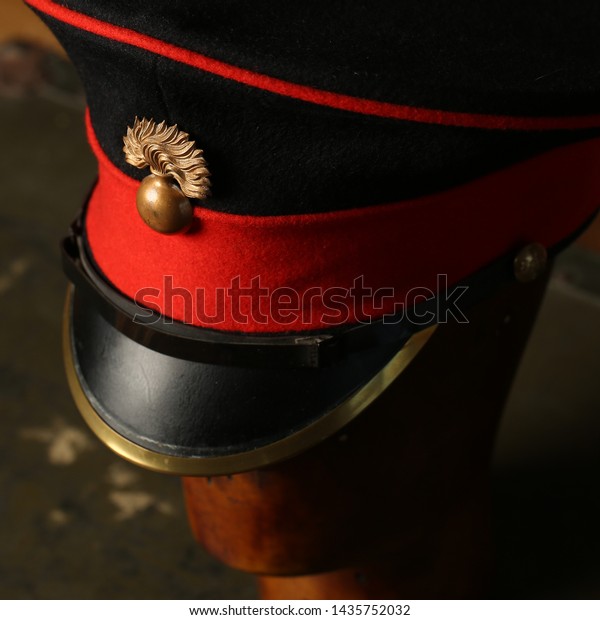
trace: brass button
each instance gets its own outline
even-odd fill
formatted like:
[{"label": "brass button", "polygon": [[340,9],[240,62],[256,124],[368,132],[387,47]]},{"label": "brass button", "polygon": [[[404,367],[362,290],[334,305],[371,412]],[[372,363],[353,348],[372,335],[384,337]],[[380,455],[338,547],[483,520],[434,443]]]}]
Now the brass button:
[{"label": "brass button", "polygon": [[142,180],[136,196],[136,204],[139,214],[147,225],[154,230],[164,234],[172,234],[187,231],[193,220],[193,208],[189,200],[173,180],[169,177],[151,174]]},{"label": "brass button", "polygon": [[533,243],[524,247],[516,256],[513,264],[515,277],[519,282],[526,283],[534,281],[542,275],[545,271],[547,266],[548,258],[547,252],[544,246],[538,243]]}]

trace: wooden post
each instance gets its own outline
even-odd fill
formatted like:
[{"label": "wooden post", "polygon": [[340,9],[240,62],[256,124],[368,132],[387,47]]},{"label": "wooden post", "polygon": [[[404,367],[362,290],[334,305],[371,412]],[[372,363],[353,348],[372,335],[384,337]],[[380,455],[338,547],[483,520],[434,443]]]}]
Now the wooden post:
[{"label": "wooden post", "polygon": [[191,525],[196,538],[215,556],[232,567],[258,574],[263,598],[340,598],[471,598],[485,595],[491,569],[489,470],[495,432],[507,395],[545,288],[544,277],[534,283],[509,285],[468,313],[469,324],[442,324],[418,357],[376,402],[338,434],[296,458],[259,470],[227,477],[183,479]]}]

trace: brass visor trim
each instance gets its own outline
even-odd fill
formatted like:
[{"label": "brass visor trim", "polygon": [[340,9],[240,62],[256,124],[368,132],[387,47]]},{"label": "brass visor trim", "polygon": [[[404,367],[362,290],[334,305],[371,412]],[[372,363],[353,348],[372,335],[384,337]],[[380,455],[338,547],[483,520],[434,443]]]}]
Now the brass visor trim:
[{"label": "brass visor trim", "polygon": [[120,435],[104,421],[96,411],[87,397],[76,372],[71,333],[71,313],[73,290],[71,285],[67,292],[63,318],[63,354],[68,384],[77,408],[90,428],[99,439],[118,455],[132,463],[156,472],[187,476],[206,476],[234,474],[266,466],[296,455],[334,434],[362,412],[400,375],[416,356],[433,334],[437,326],[430,327],[414,334],[397,354],[370,380],[342,403],[316,421],[290,436],[254,450],[232,455],[213,457],[176,457],[159,453],[143,447]]}]

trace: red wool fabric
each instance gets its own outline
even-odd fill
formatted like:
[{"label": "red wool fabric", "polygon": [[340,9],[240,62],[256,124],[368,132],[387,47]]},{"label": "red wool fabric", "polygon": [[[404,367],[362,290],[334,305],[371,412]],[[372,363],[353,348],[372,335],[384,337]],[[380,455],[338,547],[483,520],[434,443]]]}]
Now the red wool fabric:
[{"label": "red wool fabric", "polygon": [[[576,230],[597,208],[600,196],[600,138],[564,146],[448,191],[397,203],[318,214],[283,216],[240,216],[195,208],[195,223],[189,233],[166,236],[149,229],[138,214],[135,202],[139,183],[116,169],[99,146],[88,115],[88,136],[99,163],[99,179],[88,206],[85,225],[93,257],[104,274],[120,292],[178,320],[219,330],[253,333],[276,333],[322,329],[339,322],[354,323],[361,319],[361,312],[375,319],[399,309],[395,304],[414,301],[419,293],[416,286],[436,291],[438,274],[446,274],[450,286],[507,252],[534,241],[551,247]],[[263,296],[258,303],[249,297],[241,297],[242,319],[232,308],[231,299],[225,295],[225,315],[213,321],[210,317],[219,315],[217,289],[230,289],[236,279],[241,287],[251,287],[253,277],[270,293],[282,287],[290,287],[304,303],[304,312],[272,312],[271,298]],[[331,294],[344,294],[362,276],[365,287],[393,289],[394,298],[370,299],[360,309],[346,303],[344,312],[331,312]],[[166,295],[169,286],[187,290],[190,294]],[[289,301],[282,291],[279,310]],[[320,297],[315,289],[330,292]],[[205,298],[199,305],[197,291]]]},{"label": "red wool fabric", "polygon": [[488,129],[530,131],[567,130],[594,128],[600,126],[600,115],[592,115],[553,117],[532,117],[458,112],[387,103],[323,90],[306,85],[293,83],[226,63],[127,28],[102,21],[60,5],[50,0],[24,0],[31,6],[53,18],[80,29],[114,41],[121,42],[245,85],[280,95],[336,109],[372,116],[430,124]]}]

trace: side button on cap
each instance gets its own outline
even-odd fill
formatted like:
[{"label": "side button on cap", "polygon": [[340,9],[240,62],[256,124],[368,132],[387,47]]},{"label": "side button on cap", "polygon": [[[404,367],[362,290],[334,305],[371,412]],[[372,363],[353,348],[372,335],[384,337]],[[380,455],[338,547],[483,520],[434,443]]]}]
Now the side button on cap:
[{"label": "side button on cap", "polygon": [[519,282],[526,283],[534,281],[544,273],[547,267],[548,259],[547,251],[544,246],[538,243],[533,243],[524,247],[516,256],[514,260],[514,273],[515,277]]}]

